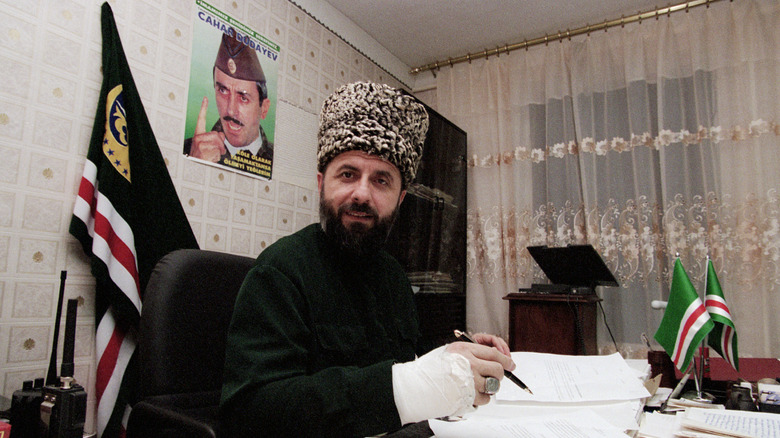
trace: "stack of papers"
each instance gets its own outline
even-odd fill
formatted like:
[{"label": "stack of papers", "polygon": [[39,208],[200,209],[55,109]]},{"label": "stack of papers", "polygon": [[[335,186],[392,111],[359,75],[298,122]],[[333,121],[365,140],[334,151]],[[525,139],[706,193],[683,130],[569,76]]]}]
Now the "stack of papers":
[{"label": "stack of papers", "polygon": [[589,402],[619,400],[637,400],[650,395],[645,388],[636,371],[630,368],[624,359],[617,353],[604,356],[575,356],[525,352],[511,354],[518,367],[514,373],[534,391],[532,395],[506,380],[495,398],[500,401],[573,402]]},{"label": "stack of papers", "polygon": [[450,293],[457,292],[460,286],[454,282],[451,277],[450,274],[438,271],[417,271],[406,273],[409,279],[411,284],[418,287],[420,292],[439,293]]},{"label": "stack of papers", "polygon": [[725,437],[738,438],[772,438],[780,436],[780,415],[763,412],[756,412],[727,410],[721,409],[688,408],[685,412],[681,412],[676,415],[669,415],[658,413],[647,414],[644,420],[638,436],[645,438],[721,438]]},{"label": "stack of papers", "polygon": [[613,438],[626,438],[626,434],[588,409],[572,410],[566,414],[553,413],[548,415],[532,416],[521,419],[488,418],[475,416],[459,421],[442,422],[434,419],[429,422],[436,438],[510,438],[515,437],[552,438],[571,437],[582,438],[586,437]]},{"label": "stack of papers", "polygon": [[517,366],[514,373],[533,391],[533,395],[522,390],[507,379],[503,379],[500,390],[491,402],[455,421],[430,420],[429,424],[437,438],[492,437],[529,437],[626,438],[626,431],[638,430],[637,420],[642,411],[643,400],[650,395],[641,381],[646,375],[645,369],[640,370],[633,368],[618,354],[603,356],[575,356],[522,352],[516,352],[511,355]]}]

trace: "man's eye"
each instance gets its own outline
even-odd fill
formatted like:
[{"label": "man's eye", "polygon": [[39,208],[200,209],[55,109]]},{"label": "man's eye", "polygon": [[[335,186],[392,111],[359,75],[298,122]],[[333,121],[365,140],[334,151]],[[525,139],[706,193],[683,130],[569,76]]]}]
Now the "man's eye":
[{"label": "man's eye", "polygon": [[249,98],[245,95],[242,94],[241,97],[241,101],[245,103],[248,102],[249,102]]},{"label": "man's eye", "polygon": [[342,178],[350,179],[353,175],[353,173],[349,171],[345,171],[341,173]]}]

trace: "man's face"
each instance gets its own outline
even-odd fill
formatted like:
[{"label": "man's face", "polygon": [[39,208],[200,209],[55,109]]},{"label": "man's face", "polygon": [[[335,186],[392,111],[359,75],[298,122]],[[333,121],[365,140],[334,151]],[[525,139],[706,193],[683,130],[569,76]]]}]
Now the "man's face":
[{"label": "man's face", "polygon": [[399,206],[406,192],[401,190],[402,178],[398,169],[392,164],[382,158],[359,151],[348,151],[337,156],[330,162],[323,173],[318,173],[318,187],[320,191],[320,213],[327,233],[336,238],[347,248],[359,253],[370,253],[378,249],[384,242],[396,217]]},{"label": "man's face", "polygon": [[240,147],[246,146],[259,137],[259,122],[261,118],[261,111],[260,98],[256,83],[252,81],[242,80],[231,77],[215,67],[214,77],[217,108],[221,120],[224,133],[227,139],[233,146]]}]

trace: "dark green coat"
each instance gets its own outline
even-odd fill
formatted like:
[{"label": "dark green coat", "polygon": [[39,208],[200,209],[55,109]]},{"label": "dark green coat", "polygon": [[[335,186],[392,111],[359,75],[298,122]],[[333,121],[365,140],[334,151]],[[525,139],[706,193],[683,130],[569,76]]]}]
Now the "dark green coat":
[{"label": "dark green coat", "polygon": [[262,253],[246,278],[238,296],[227,342],[225,374],[221,408],[223,423],[231,437],[250,436],[334,436],[343,437],[372,435],[401,428],[400,420],[393,400],[391,367],[393,363],[413,360],[419,332],[415,306],[408,278],[396,260],[383,251],[372,257],[357,259],[341,252],[326,236],[318,224],[313,224],[290,236],[281,239]]}]

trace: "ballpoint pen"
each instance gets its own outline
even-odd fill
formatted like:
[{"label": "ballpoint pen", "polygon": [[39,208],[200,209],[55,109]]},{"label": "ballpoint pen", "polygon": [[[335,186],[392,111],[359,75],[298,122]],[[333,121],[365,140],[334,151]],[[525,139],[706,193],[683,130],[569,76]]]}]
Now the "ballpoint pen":
[{"label": "ballpoint pen", "polygon": [[[504,376],[517,385],[522,389],[533,395],[533,392],[516,376],[511,372],[507,370],[504,370]],[[459,330],[453,330],[456,337],[470,343],[478,343],[472,339],[465,333]]]}]

